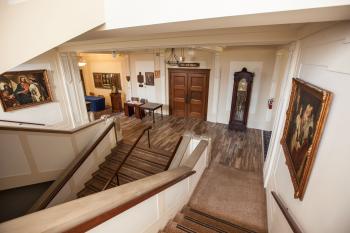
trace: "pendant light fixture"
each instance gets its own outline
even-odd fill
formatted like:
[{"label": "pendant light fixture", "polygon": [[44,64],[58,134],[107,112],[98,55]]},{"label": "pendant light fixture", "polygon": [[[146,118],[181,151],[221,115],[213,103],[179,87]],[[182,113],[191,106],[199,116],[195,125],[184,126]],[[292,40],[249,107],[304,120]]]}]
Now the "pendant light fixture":
[{"label": "pendant light fixture", "polygon": [[173,48],[172,47],[171,52],[170,56],[167,59],[167,64],[171,66],[177,66],[179,62],[179,59],[175,53],[175,49]]}]

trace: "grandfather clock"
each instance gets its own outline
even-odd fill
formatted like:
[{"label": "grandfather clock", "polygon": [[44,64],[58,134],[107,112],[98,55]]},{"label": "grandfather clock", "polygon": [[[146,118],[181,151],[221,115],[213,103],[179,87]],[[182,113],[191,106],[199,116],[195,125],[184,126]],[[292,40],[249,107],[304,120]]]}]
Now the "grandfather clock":
[{"label": "grandfather clock", "polygon": [[254,73],[246,71],[248,69],[244,67],[241,71],[234,73],[234,82],[232,100],[231,107],[231,111],[229,125],[229,129],[234,130],[238,130],[242,131],[246,129],[247,121],[249,110],[250,100]]}]

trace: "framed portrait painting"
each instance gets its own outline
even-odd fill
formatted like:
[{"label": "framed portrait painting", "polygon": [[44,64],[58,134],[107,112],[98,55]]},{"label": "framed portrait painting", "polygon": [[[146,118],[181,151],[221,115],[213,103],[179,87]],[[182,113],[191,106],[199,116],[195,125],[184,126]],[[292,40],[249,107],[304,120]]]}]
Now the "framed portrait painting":
[{"label": "framed portrait painting", "polygon": [[293,196],[302,200],[305,192],[306,187],[316,155],[318,146],[326,120],[332,95],[329,91],[317,87],[300,79],[293,79],[291,95],[282,137],[281,142],[295,191]]},{"label": "framed portrait painting", "polygon": [[49,84],[46,70],[28,70],[30,71],[25,71],[7,72],[0,75],[0,98],[4,111],[10,111],[23,108],[30,107],[36,105],[47,103],[52,101],[52,97]]},{"label": "framed portrait painting", "polygon": [[154,73],[152,72],[145,72],[146,81],[146,85],[154,86]]}]

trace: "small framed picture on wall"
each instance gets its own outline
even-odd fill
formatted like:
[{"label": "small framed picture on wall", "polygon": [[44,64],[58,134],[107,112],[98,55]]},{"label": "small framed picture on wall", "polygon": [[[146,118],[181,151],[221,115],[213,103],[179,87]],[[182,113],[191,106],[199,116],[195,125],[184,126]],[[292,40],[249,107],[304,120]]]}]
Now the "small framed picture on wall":
[{"label": "small framed picture on wall", "polygon": [[146,81],[146,85],[153,86],[154,86],[154,72],[145,72]]}]

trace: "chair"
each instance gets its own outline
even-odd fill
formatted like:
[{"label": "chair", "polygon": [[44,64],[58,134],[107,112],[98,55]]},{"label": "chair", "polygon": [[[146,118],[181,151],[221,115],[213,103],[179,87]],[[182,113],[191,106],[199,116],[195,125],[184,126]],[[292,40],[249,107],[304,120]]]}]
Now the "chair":
[{"label": "chair", "polygon": [[140,101],[143,105],[144,104],[148,102],[148,100],[143,98],[141,98]]}]

